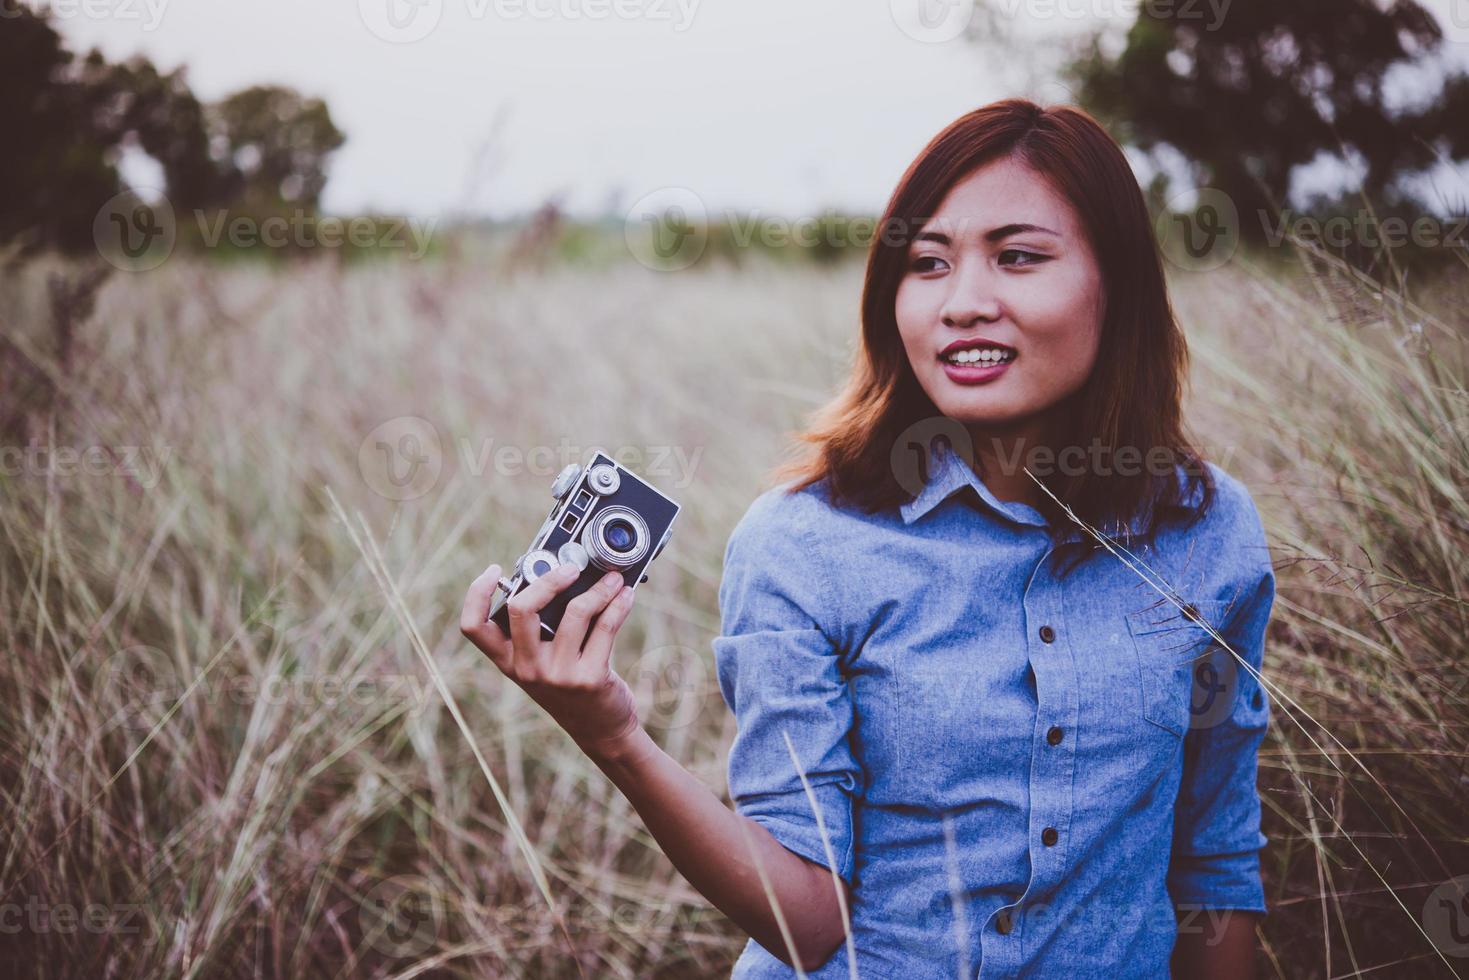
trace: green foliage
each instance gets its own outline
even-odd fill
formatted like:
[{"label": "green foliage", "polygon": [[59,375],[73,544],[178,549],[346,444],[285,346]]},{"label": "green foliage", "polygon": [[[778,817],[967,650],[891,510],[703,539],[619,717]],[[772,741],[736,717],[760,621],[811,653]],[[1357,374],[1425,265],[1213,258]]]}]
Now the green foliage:
[{"label": "green foliage", "polygon": [[288,87],[255,86],[230,96],[209,108],[210,137],[216,154],[225,160],[236,178],[235,200],[264,208],[293,207],[316,211],[327,178],[324,166],[329,156],[345,142],[345,136],[334,124],[323,100],[304,97]]},{"label": "green foliage", "polygon": [[325,182],[328,157],[346,140],[323,102],[283,87],[257,85],[211,105],[202,104],[190,89],[184,68],[164,74],[141,55],[113,65],[95,50],[80,58],[65,48],[48,12],[6,2],[0,37],[0,123],[18,151],[0,155],[0,241],[17,243],[27,250],[50,248],[73,253],[93,249],[93,219],[123,189],[116,163],[127,148],[137,148],[158,162],[164,175],[166,197],[177,215],[225,210],[259,223],[272,216],[315,215]]},{"label": "green foliage", "polygon": [[1441,156],[1459,160],[1469,157],[1469,74],[1448,74],[1422,97],[1397,107],[1385,83],[1391,71],[1431,59],[1444,43],[1440,25],[1414,0],[1385,5],[1369,0],[1234,0],[1222,17],[1212,20],[1182,16],[1182,6],[1142,4],[1121,56],[1108,58],[1098,40],[1067,69],[1080,100],[1122,139],[1148,151],[1166,143],[1195,164],[1198,183],[1222,190],[1233,199],[1243,217],[1242,232],[1248,238],[1263,238],[1258,212],[1275,213],[1285,206],[1291,170],[1323,153],[1358,157],[1365,171],[1360,191],[1377,206],[1423,210],[1401,186],[1400,178],[1432,166]]}]

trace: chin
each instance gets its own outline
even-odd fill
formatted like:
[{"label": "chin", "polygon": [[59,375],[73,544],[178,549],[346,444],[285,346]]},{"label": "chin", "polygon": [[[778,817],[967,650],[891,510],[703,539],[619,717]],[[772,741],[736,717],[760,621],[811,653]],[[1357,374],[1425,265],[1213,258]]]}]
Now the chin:
[{"label": "chin", "polygon": [[934,400],[936,404],[946,416],[966,424],[999,424],[1022,417],[1027,413],[1014,411],[1012,406],[1003,405],[989,392],[977,391],[971,394],[955,396],[950,392],[941,400]]}]

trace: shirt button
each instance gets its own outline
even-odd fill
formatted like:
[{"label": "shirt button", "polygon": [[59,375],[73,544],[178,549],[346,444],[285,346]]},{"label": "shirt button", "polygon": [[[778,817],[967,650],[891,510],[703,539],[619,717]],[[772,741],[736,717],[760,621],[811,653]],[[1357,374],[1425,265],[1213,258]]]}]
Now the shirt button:
[{"label": "shirt button", "polygon": [[1046,643],[1052,643],[1055,638],[1055,630],[1049,625],[1043,625],[1039,630],[1039,635],[1041,640]]},{"label": "shirt button", "polygon": [[1055,845],[1059,839],[1059,835],[1056,829],[1052,827],[1046,827],[1041,834],[1043,844],[1048,847]]},{"label": "shirt button", "polygon": [[1063,730],[1057,726],[1052,726],[1047,733],[1047,740],[1050,745],[1055,746],[1060,744],[1063,739]]},{"label": "shirt button", "polygon": [[996,922],[996,929],[999,934],[1003,935],[1007,935],[1011,933],[1013,926],[1013,920],[1009,909],[1002,909],[997,913]]}]

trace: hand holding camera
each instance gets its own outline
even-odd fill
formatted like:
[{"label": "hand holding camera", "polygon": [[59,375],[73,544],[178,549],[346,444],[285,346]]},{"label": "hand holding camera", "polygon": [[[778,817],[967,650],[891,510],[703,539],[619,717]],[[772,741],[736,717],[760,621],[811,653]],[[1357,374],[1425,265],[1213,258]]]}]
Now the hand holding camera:
[{"label": "hand holding camera", "polygon": [[510,631],[508,638],[498,624],[486,618],[500,579],[500,567],[494,563],[471,584],[464,605],[460,630],[508,677],[516,683],[580,743],[613,742],[631,732],[639,724],[633,696],[625,681],[610,668],[613,643],[633,604],[633,591],[617,573],[609,573],[594,586],[566,604],[559,628],[552,639],[544,639],[539,614],[546,604],[575,581],[581,570],[569,563],[538,579],[507,602]]},{"label": "hand holding camera", "polygon": [[538,703],[587,750],[617,741],[636,729],[638,720],[632,692],[610,666],[614,638],[632,609],[635,587],[647,577],[643,572],[667,544],[679,506],[602,453],[595,453],[585,468],[574,463],[563,470],[551,488],[556,502],[524,555],[516,561],[512,577],[502,578],[500,565],[493,564],[469,586],[461,618],[461,632]]}]

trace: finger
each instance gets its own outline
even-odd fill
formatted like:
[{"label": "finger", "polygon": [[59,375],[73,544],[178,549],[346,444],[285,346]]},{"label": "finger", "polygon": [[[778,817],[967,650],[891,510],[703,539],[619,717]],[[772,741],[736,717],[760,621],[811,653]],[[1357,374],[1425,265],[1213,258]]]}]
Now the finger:
[{"label": "finger", "polygon": [[558,566],[550,572],[539,577],[509,601],[513,608],[517,604],[534,612],[539,612],[554,596],[572,583],[580,574],[580,570],[575,564],[568,562]]},{"label": "finger", "polygon": [[513,664],[513,651],[510,639],[500,625],[492,620],[477,628],[475,635],[470,638],[478,648],[488,657],[497,668],[508,674]]},{"label": "finger", "polygon": [[498,564],[492,564],[472,582],[466,595],[461,615],[460,628],[462,634],[491,659],[494,664],[502,670],[509,666],[510,658],[508,638],[498,624],[488,621],[489,610],[493,603],[501,569]]},{"label": "finger", "polygon": [[501,570],[499,564],[491,563],[470,585],[466,594],[461,615],[460,628],[465,635],[486,622],[494,597]]},{"label": "finger", "polygon": [[542,639],[539,612],[555,594],[570,584],[581,572],[575,564],[565,563],[540,578],[508,601],[508,613],[511,629],[512,653],[512,667],[518,679],[534,680],[542,676],[538,662]]},{"label": "finger", "polygon": [[585,640],[592,618],[602,611],[617,595],[624,582],[623,574],[611,570],[591,588],[569,602],[559,625],[551,654],[553,660],[561,667],[567,667],[575,663]]},{"label": "finger", "polygon": [[581,661],[594,676],[602,676],[609,667],[614,640],[618,632],[630,613],[633,606],[635,591],[632,586],[624,586],[599,617],[592,628],[581,656]]}]

